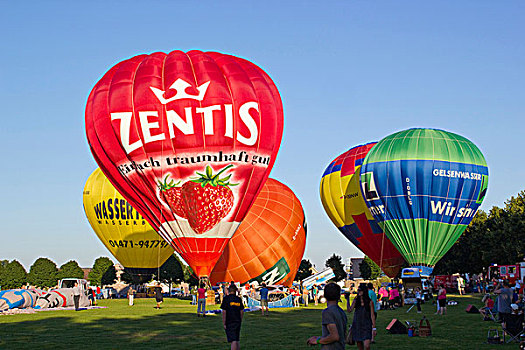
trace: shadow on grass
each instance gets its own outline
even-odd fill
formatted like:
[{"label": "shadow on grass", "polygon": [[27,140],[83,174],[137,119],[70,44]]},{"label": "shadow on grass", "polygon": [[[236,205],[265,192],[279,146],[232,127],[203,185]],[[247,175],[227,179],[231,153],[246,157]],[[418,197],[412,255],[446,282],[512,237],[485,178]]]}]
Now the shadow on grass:
[{"label": "shadow on grass", "polygon": [[[125,300],[104,302],[108,309],[90,310],[80,312],[66,311],[0,317],[0,349],[23,349],[27,348],[50,349],[88,348],[106,349],[228,349],[220,314],[201,318],[196,318],[195,307],[184,302],[167,300],[162,310],[153,310],[153,301],[141,300],[133,307],[127,307]],[[423,314],[416,314],[414,309],[407,314],[407,307],[391,311],[380,311],[377,323],[379,333],[373,349],[493,349],[495,346],[486,344],[487,329],[500,327],[492,322],[483,322],[480,315],[465,313],[465,307],[471,303],[481,307],[480,296],[468,296],[462,297],[450,296],[460,303],[456,306],[448,308],[448,316],[434,316],[436,306],[429,303],[423,304]],[[241,345],[243,349],[308,349],[305,343],[307,338],[321,333],[321,313],[323,305],[318,308],[273,309],[269,317],[262,317],[259,311],[246,313],[241,330]],[[424,314],[430,320],[433,335],[429,338],[409,338],[405,335],[391,335],[384,329],[393,318],[419,321]],[[517,348],[516,343],[497,348]],[[347,314],[350,323],[353,315]]]},{"label": "shadow on grass", "polygon": [[[93,317],[89,311],[69,312],[69,315],[47,317],[39,319],[2,323],[0,334],[0,349],[16,349],[32,347],[42,349],[68,349],[72,347],[85,347],[101,349],[147,348],[164,349],[222,349],[229,348],[223,328],[221,315],[213,315],[198,319],[194,313],[182,312],[171,312],[166,308],[161,310],[160,314],[142,316],[138,315],[130,317],[111,316],[111,312],[102,317]],[[288,344],[287,349],[303,348],[307,337],[303,334],[314,335],[318,333],[319,325],[309,321],[315,318],[320,319],[320,310],[299,309],[282,312],[272,312],[269,317],[263,317],[257,312],[246,313],[241,330],[241,343],[244,349],[266,349],[281,348],[277,344]],[[42,316],[38,313],[33,315]]]}]

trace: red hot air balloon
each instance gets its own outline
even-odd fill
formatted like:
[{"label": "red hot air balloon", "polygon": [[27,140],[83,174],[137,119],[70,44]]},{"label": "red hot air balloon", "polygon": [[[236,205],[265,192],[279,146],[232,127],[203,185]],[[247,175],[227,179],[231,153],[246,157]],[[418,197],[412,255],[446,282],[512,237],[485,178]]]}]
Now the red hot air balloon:
[{"label": "red hot air balloon", "polygon": [[174,51],[168,54],[162,52],[137,56],[119,63],[109,70],[95,86],[88,99],[86,110],[86,128],[89,145],[99,166],[114,186],[182,256],[199,277],[208,276],[227,243],[248,211],[273,166],[281,141],[283,125],[283,110],[279,93],[271,78],[261,69],[249,61],[229,55],[213,52],[192,51],[188,52]]},{"label": "red hot air balloon", "polygon": [[276,284],[291,286],[303,257],[306,243],[306,224],[304,212],[301,203],[289,187],[276,180],[269,178],[264,185],[256,200],[243,221],[229,242],[217,263],[210,277],[211,284],[226,281],[235,281],[243,283],[256,281],[259,283]]}]

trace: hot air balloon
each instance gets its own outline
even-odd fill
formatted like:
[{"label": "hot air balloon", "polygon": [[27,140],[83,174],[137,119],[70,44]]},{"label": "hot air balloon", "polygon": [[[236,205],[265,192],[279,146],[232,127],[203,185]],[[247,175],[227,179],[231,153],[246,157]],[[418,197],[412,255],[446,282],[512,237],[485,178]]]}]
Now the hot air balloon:
[{"label": "hot air balloon", "polygon": [[210,277],[212,283],[236,281],[242,284],[253,282],[291,286],[302,259],[304,253],[306,241],[306,224],[305,217],[301,203],[292,191],[287,186],[276,180],[269,178],[264,185],[245,218],[229,242],[217,263]]},{"label": "hot air balloon", "polygon": [[175,249],[200,277],[208,276],[227,243],[248,211],[273,166],[281,141],[283,126],[283,111],[280,96],[274,83],[264,71],[249,61],[229,55],[213,52],[189,51],[174,51],[168,54],[160,52],[137,56],[119,63],[109,70],[94,87],[88,99],[86,110],[86,129],[88,142],[95,159],[104,173],[116,188]]},{"label": "hot air balloon", "polygon": [[105,177],[101,170],[97,168],[89,177],[84,188],[83,197],[84,211],[93,230],[104,245],[119,262],[138,280],[148,279],[153,273],[158,274],[157,270],[174,252],[172,247],[162,239],[146,220],[125,200]]},{"label": "hot air balloon", "polygon": [[332,221],[345,237],[380,267],[386,275],[393,278],[398,274],[404,262],[403,257],[386,236],[369,211],[361,194],[359,179],[359,174],[363,160],[376,143],[375,142],[354,147],[339,156],[329,164],[322,177],[320,188],[321,201],[326,212]]},{"label": "hot air balloon", "polygon": [[488,169],[482,153],[471,141],[454,133],[432,129],[408,129],[386,137],[370,150],[363,163],[360,176],[362,191],[368,207],[376,220],[409,264],[420,269],[421,275],[430,275],[436,263],[447,252],[460,236],[471,221],[486,195],[488,180]]}]

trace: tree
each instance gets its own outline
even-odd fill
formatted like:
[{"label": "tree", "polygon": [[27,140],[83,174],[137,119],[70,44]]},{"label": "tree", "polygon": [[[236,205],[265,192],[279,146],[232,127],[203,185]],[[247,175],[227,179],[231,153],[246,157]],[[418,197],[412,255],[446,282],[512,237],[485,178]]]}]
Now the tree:
[{"label": "tree", "polygon": [[116,271],[113,263],[109,258],[105,257],[98,257],[95,261],[92,269],[88,276],[88,278],[91,284],[99,286],[114,283],[116,276]]},{"label": "tree", "polygon": [[184,273],[181,262],[174,256],[176,255],[171,255],[167,260],[160,268],[160,273],[159,280],[164,282],[171,283],[184,280]]},{"label": "tree", "polygon": [[130,273],[128,269],[124,268],[124,270],[121,275],[120,277],[121,281],[122,281],[129,284],[136,284],[139,279],[135,277],[134,276],[132,273]]},{"label": "tree", "polygon": [[199,280],[196,276],[196,275],[193,271],[190,266],[184,266],[184,281],[188,283],[191,286],[198,286],[199,284]]},{"label": "tree", "polygon": [[479,211],[463,234],[452,247],[437,264],[434,270],[434,274],[471,273],[479,273],[493,263],[504,265],[515,264],[523,259],[525,251],[525,191],[520,191],[518,195],[507,200],[503,208],[493,207],[488,213]]},{"label": "tree", "polygon": [[331,267],[335,275],[334,280],[338,281],[342,280],[346,278],[346,273],[344,269],[344,266],[342,262],[342,258],[334,253],[325,263],[325,267]]},{"label": "tree", "polygon": [[43,288],[48,287],[53,287],[57,285],[57,274],[58,270],[56,264],[48,258],[38,258],[33,264],[30,268],[30,270],[27,276],[27,282],[31,285]]},{"label": "tree", "polygon": [[16,259],[6,264],[4,268],[3,268],[1,284],[2,289],[10,289],[21,288],[27,281],[27,273],[25,269]]},{"label": "tree", "polygon": [[58,279],[69,278],[76,278],[80,279],[84,278],[84,272],[77,262],[73,260],[71,260],[66,263],[60,266],[60,268],[58,272]]},{"label": "tree", "polygon": [[368,257],[366,255],[365,257],[359,266],[361,277],[366,280],[374,280],[380,277],[381,275],[381,270],[377,264]]},{"label": "tree", "polygon": [[116,269],[114,265],[110,265],[112,266],[109,266],[105,273],[103,275],[101,280],[101,284],[104,285],[109,285],[113,284],[117,280]]},{"label": "tree", "polygon": [[308,277],[312,275],[313,273],[311,269],[312,265],[310,261],[306,259],[302,259],[302,260],[299,267],[295,277],[296,282],[297,281],[301,281]]},{"label": "tree", "polygon": [[9,262],[8,260],[0,260],[0,291],[3,284],[2,281],[3,272],[5,269],[5,268]]}]

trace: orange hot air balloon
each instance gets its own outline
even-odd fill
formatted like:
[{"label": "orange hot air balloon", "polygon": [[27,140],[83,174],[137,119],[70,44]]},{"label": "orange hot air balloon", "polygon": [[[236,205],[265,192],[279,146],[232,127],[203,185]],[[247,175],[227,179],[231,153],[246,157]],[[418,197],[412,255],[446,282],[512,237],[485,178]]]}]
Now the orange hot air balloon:
[{"label": "orange hot air balloon", "polygon": [[306,241],[306,224],[304,212],[301,203],[292,191],[287,186],[276,180],[269,178],[264,185],[245,218],[229,242],[211,274],[210,281],[214,284],[225,281],[234,281],[244,283],[253,281],[291,286],[304,254]]}]

